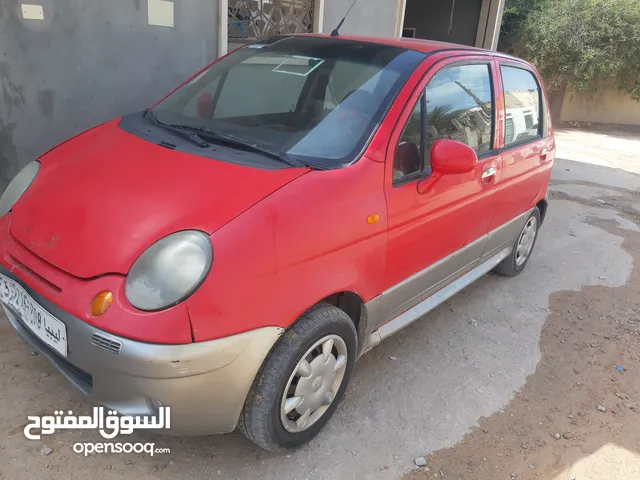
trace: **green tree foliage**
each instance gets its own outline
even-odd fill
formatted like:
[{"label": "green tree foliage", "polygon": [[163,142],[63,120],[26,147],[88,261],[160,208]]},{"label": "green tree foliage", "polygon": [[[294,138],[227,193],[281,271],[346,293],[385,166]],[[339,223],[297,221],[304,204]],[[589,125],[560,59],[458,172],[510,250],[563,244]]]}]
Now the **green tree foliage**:
[{"label": "green tree foliage", "polygon": [[500,49],[531,61],[539,68],[549,89],[555,92],[566,88],[579,91],[594,91],[603,87],[616,87],[629,92],[635,98],[640,100],[640,0],[507,0],[503,20]]},{"label": "green tree foliage", "polygon": [[504,11],[498,46],[498,50],[510,53],[517,53],[516,48],[520,44],[523,34],[523,30],[529,16],[540,7],[543,0],[506,0]]}]

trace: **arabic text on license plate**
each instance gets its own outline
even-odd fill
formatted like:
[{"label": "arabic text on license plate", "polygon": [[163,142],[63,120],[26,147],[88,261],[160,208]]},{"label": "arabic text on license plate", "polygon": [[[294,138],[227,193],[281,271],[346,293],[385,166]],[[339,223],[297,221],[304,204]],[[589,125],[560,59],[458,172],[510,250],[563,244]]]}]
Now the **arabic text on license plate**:
[{"label": "arabic text on license plate", "polygon": [[23,324],[35,335],[41,340],[61,354],[66,357],[67,351],[66,325],[46,311],[16,282],[0,274],[0,301],[9,306],[16,312],[18,312]]}]

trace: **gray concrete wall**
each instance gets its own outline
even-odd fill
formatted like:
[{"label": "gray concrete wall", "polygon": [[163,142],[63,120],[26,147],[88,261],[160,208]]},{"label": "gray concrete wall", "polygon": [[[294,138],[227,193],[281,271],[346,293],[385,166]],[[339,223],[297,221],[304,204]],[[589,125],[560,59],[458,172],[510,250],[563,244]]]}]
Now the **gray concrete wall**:
[{"label": "gray concrete wall", "polygon": [[215,59],[217,50],[217,0],[175,1],[174,28],[147,25],[147,0],[23,0],[24,3],[43,5],[45,20],[23,20],[19,0],[0,0],[0,193],[21,167],[61,141],[94,125],[128,112],[138,110],[150,105],[198,69]]},{"label": "gray concrete wall", "polygon": [[[359,0],[354,7],[341,28],[339,33],[380,36],[395,36],[398,17],[399,2],[395,0]],[[335,28],[351,6],[352,0],[324,0],[323,32],[329,33]]]}]

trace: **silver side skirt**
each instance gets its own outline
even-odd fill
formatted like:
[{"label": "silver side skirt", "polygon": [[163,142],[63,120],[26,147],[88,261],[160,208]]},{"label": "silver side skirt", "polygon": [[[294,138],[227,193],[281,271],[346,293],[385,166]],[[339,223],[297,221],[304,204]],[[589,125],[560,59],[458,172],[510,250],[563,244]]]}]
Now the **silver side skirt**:
[{"label": "silver side skirt", "polygon": [[439,305],[490,271],[495,267],[503,260],[511,254],[512,247],[510,246],[505,248],[496,254],[432,295],[378,328],[378,329],[371,334],[366,346],[366,350],[368,350],[376,345],[386,338],[414,322]]}]

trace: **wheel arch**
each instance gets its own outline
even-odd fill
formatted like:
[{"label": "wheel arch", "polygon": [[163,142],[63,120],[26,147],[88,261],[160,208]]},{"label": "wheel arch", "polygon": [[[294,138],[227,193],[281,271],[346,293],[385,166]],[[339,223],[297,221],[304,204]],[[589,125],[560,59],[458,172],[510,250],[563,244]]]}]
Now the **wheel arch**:
[{"label": "wheel arch", "polygon": [[548,205],[548,201],[545,199],[541,199],[536,205],[538,208],[540,212],[540,224],[542,225],[544,221],[547,210]]},{"label": "wheel arch", "polygon": [[363,347],[366,346],[368,319],[366,304],[359,294],[350,290],[343,290],[330,294],[310,305],[295,318],[284,330],[281,336],[274,344],[264,360],[265,363],[271,353],[287,334],[306,312],[317,307],[322,304],[329,304],[343,311],[350,318],[353,323],[357,333],[358,349],[358,358],[362,353]]},{"label": "wheel arch", "polygon": [[356,292],[348,291],[340,291],[327,296],[315,304],[324,302],[333,305],[346,313],[354,324],[358,337],[358,351],[360,352],[364,344],[367,321],[367,311],[365,303],[361,297]]}]

